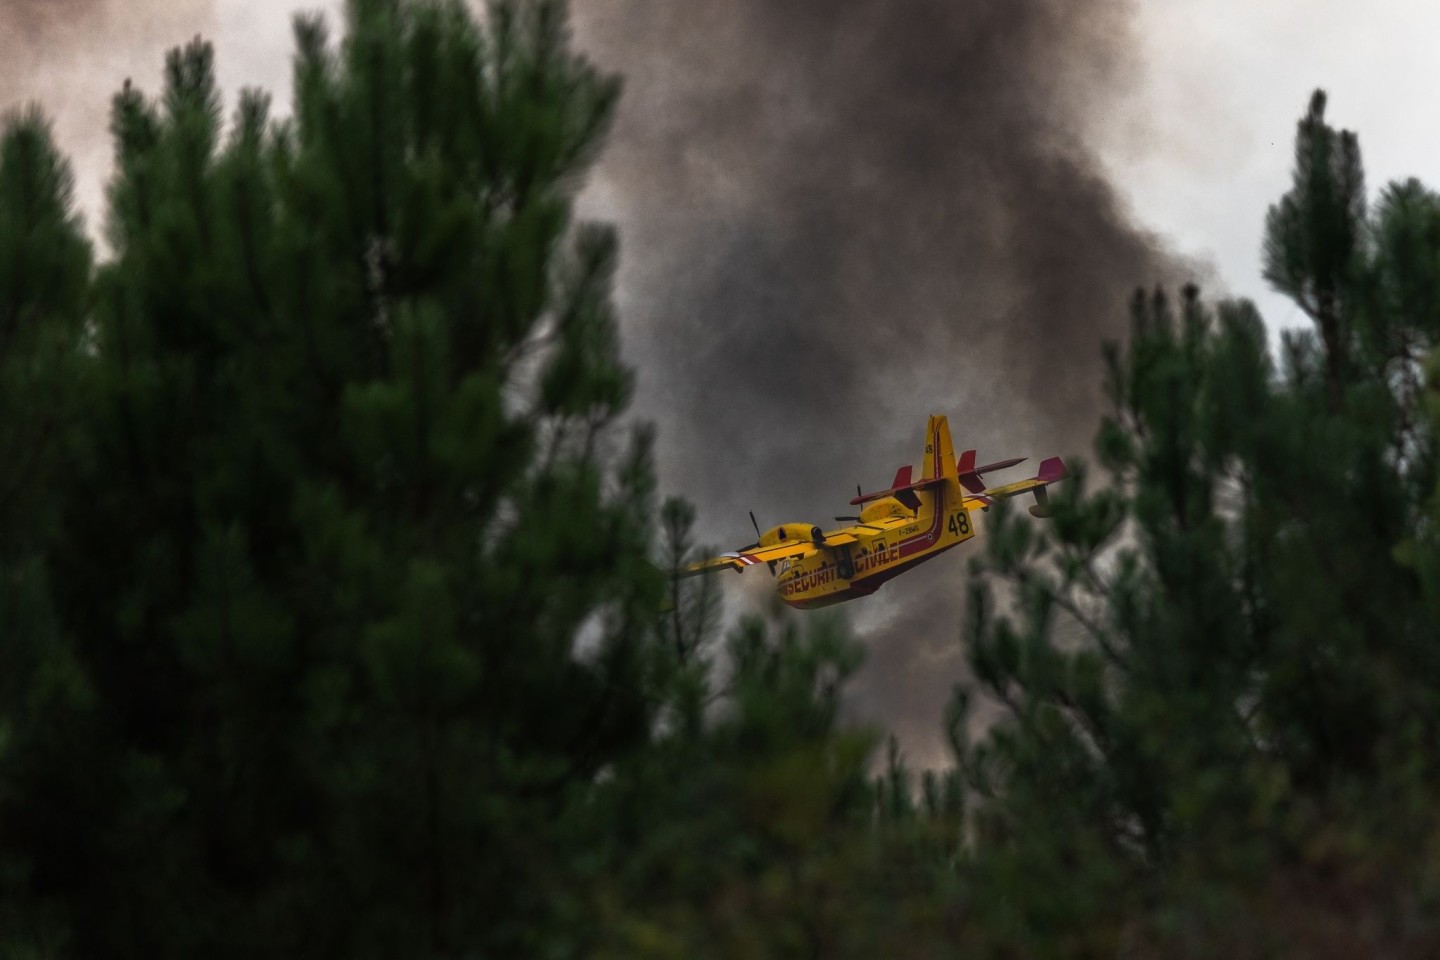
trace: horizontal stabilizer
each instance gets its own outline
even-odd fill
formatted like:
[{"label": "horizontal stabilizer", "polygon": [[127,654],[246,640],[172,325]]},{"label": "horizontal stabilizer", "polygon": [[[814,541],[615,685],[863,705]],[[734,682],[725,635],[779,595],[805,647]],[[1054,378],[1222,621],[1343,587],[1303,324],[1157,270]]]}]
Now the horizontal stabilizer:
[{"label": "horizontal stabilizer", "polygon": [[1006,469],[1023,462],[1026,458],[1013,458],[976,467],[976,450],[963,451],[957,462],[958,480],[967,491],[978,496],[985,493],[985,485],[981,475],[985,473]]},{"label": "horizontal stabilizer", "polygon": [[971,502],[979,502],[988,507],[991,503],[1013,497],[1022,493],[1033,491],[1037,502],[1030,509],[1031,514],[1038,517],[1048,516],[1048,496],[1045,487],[1067,477],[1067,471],[1061,458],[1053,457],[1043,460],[1035,477],[988,489],[975,493],[973,497],[967,498]]},{"label": "horizontal stabilizer", "polygon": [[850,505],[859,505],[885,497],[895,497],[912,509],[915,509],[919,502],[912,491],[930,487],[944,482],[944,478],[930,478],[912,482],[912,466],[905,466],[898,470],[891,488],[858,496],[850,501]]}]

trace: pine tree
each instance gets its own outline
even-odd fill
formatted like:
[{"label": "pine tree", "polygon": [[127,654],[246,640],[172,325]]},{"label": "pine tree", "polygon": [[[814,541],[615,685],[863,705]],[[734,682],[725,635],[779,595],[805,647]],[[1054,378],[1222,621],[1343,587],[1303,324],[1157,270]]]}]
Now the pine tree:
[{"label": "pine tree", "polygon": [[[71,171],[55,149],[48,125],[35,110],[6,117],[0,143],[0,851],[0,952],[23,956],[29,948],[39,956],[66,949],[67,926],[62,905],[43,892],[51,876],[66,869],[43,850],[27,848],[29,830],[56,817],[56,811],[31,807],[30,794],[50,776],[39,757],[66,749],[73,722],[90,708],[92,691],[64,633],[56,625],[46,552],[64,508],[55,492],[81,442],[75,421],[89,394],[91,369],[85,355],[84,321],[92,256],[73,203]],[[59,785],[84,790],[83,783]]]},{"label": "pine tree", "polygon": [[[1191,287],[1177,308],[1161,293],[1135,295],[1131,340],[1108,351],[1111,408],[1096,447],[1109,482],[1089,493],[1081,477],[1057,503],[1053,527],[1043,533],[996,507],[966,630],[980,687],[1008,708],[1008,718],[976,743],[959,742],[961,764],[981,801],[976,821],[979,874],[998,880],[1021,869],[1039,884],[1006,889],[1016,923],[1007,934],[1050,945],[1083,942],[1104,951],[1152,937],[1162,952],[1184,945],[1144,916],[1180,916],[1191,928],[1244,943],[1263,937],[1282,882],[1345,884],[1379,869],[1388,877],[1364,896],[1348,937],[1367,923],[1390,923],[1428,880],[1403,851],[1434,840],[1440,825],[1426,810],[1440,794],[1440,677],[1427,499],[1435,488],[1434,423],[1423,411],[1421,365],[1436,343],[1440,241],[1434,196],[1412,181],[1387,187],[1375,212],[1366,209],[1358,140],[1325,124],[1323,94],[1317,94],[1297,133],[1295,185],[1267,217],[1266,276],[1315,320],[1315,330],[1284,335],[1277,365],[1259,317],[1247,302],[1206,307]],[[1005,584],[1014,609],[1000,608],[994,587]]]},{"label": "pine tree", "polygon": [[[617,244],[608,228],[574,222],[571,199],[607,128],[619,86],[570,52],[561,3],[496,3],[479,22],[459,3],[354,0],[338,46],[317,17],[298,20],[294,118],[271,121],[267,96],[248,90],[225,125],[210,46],[198,40],[167,58],[164,91],[154,101],[127,84],[113,104],[116,168],[106,229],[113,255],[88,285],[84,244],[61,236],[34,247],[57,261],[56,337],[89,306],[95,391],[81,413],[84,446],[57,487],[62,528],[48,539],[55,613],[92,698],[65,748],[16,746],[15,764],[31,771],[6,825],[22,863],[40,864],[24,895],[60,905],[77,955],[392,955],[571,951],[582,929],[578,871],[599,827],[584,817],[586,785],[648,738],[652,706],[646,687],[661,579],[648,560],[652,490],[645,434],[623,447],[614,427],[630,395],[608,296]],[[34,136],[34,123],[13,128],[8,144]]]},{"label": "pine tree", "polygon": [[1337,132],[1324,121],[1326,96],[1317,90],[1297,130],[1292,189],[1267,213],[1264,270],[1267,281],[1289,296],[1315,323],[1322,340],[1326,362],[1326,384],[1332,411],[1338,410],[1348,371],[1357,302],[1352,295],[1362,251],[1366,206],[1363,171],[1357,137],[1348,131]]}]

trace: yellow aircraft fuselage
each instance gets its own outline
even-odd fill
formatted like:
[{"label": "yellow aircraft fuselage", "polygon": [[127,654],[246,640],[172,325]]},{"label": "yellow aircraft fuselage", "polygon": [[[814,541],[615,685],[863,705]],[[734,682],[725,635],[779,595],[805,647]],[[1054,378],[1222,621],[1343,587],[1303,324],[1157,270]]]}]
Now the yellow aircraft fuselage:
[{"label": "yellow aircraft fuselage", "polygon": [[854,537],[856,542],[817,547],[801,556],[777,561],[777,589],[782,600],[798,608],[816,608],[875,593],[884,583],[903,572],[954,547],[975,535],[975,529],[958,484],[952,492],[938,485],[934,496],[922,496],[922,507],[913,514],[890,497],[875,503],[890,515],[872,518],[831,533],[826,539],[836,539],[836,533]]},{"label": "yellow aircraft fuselage", "polygon": [[679,574],[693,575],[765,564],[773,571],[781,600],[800,609],[821,607],[872,594],[890,579],[976,536],[971,510],[1026,492],[1034,493],[1037,503],[1030,510],[1036,516],[1047,516],[1047,486],[1065,477],[1064,463],[1057,457],[1043,461],[1038,476],[992,489],[985,487],[980,474],[1016,465],[1020,458],[976,467],[974,450],[967,450],[956,462],[946,417],[932,416],[928,422],[922,476],[914,481],[910,465],[900,468],[890,489],[851,500],[864,508],[849,526],[828,531],[806,523],[786,523],[761,534],[756,545],[687,566]]},{"label": "yellow aircraft fuselage", "polygon": [[816,608],[871,594],[893,577],[970,539],[976,534],[963,491],[956,477],[948,427],[943,417],[932,417],[928,426],[924,477],[941,481],[928,488],[915,490],[919,503],[912,511],[894,497],[883,497],[867,503],[856,524],[826,533],[825,544],[817,544],[810,552],[777,561],[777,589],[782,600],[800,609]]}]

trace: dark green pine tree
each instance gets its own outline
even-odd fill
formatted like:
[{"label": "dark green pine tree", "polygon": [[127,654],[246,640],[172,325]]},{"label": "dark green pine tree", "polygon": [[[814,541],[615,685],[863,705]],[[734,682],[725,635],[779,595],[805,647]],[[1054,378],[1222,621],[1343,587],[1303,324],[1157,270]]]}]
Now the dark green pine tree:
[{"label": "dark green pine tree", "polygon": [[[1272,361],[1265,329],[1249,303],[1205,307],[1192,287],[1179,304],[1137,293],[1130,342],[1109,351],[1111,410],[1096,445],[1109,482],[1092,494],[1079,479],[1058,499],[1053,526],[1042,531],[997,507],[967,630],[979,690],[960,698],[960,714],[982,691],[1007,707],[1007,718],[974,743],[960,742],[960,760],[977,794],[975,895],[1002,935],[1049,949],[1110,951],[1153,940],[1160,953],[1291,936],[1298,956],[1336,931],[1275,929],[1295,907],[1286,890],[1321,889],[1355,897],[1338,936],[1361,938],[1370,924],[1384,926],[1397,949],[1431,942],[1432,930],[1398,922],[1435,873],[1408,853],[1440,836],[1433,809],[1440,792],[1440,623],[1435,607],[1435,428],[1424,406],[1423,363],[1440,334],[1440,203],[1414,180],[1388,187],[1374,212],[1366,211],[1358,141],[1324,123],[1324,95],[1317,94],[1297,133],[1295,184],[1266,220],[1266,276],[1314,319],[1315,329],[1284,335],[1279,362]],[[998,613],[997,586],[1014,606]]]},{"label": "dark green pine tree", "polygon": [[1350,378],[1351,344],[1359,307],[1356,282],[1362,269],[1366,206],[1363,169],[1357,137],[1350,131],[1336,131],[1324,121],[1326,96],[1317,90],[1297,129],[1292,189],[1267,213],[1264,249],[1264,276],[1274,287],[1289,296],[1317,326],[1326,362],[1325,377],[1331,409],[1338,409],[1346,382]]},{"label": "dark green pine tree", "polygon": [[[46,555],[62,517],[62,503],[56,493],[81,442],[77,420],[90,395],[92,364],[86,356],[84,318],[88,304],[91,251],[73,207],[71,172],[54,147],[48,126],[36,111],[6,116],[0,142],[0,952],[17,953],[23,943],[37,955],[51,955],[67,948],[65,912],[56,901],[32,893],[56,867],[46,850],[29,845],[29,833],[36,820],[55,815],[33,805],[32,788],[46,775],[38,758],[68,749],[72,720],[90,706],[92,691],[64,632],[57,626]],[[84,791],[82,781],[59,786]]]},{"label": "dark green pine tree", "polygon": [[[197,41],[167,58],[163,94],[152,100],[128,85],[113,104],[116,163],[106,229],[113,255],[89,285],[87,251],[65,203],[65,177],[35,120],[10,125],[0,186],[0,303],[7,442],[1,485],[36,502],[5,513],[5,562],[52,604],[5,595],[25,623],[4,653],[39,665],[6,677],[4,883],[19,904],[16,948],[50,956],[48,915],[74,956],[545,955],[577,951],[587,909],[585,851],[603,828],[585,813],[592,784],[650,735],[653,625],[664,582],[647,558],[653,505],[646,437],[623,443],[614,426],[630,395],[608,294],[617,246],[609,229],[575,222],[571,200],[605,133],[619,88],[571,52],[561,3],[494,3],[479,22],[460,3],[353,0],[338,46],[315,17],[298,21],[294,116],[273,122],[265,95],[247,91],[226,125],[209,45]],[[75,415],[80,436],[60,469],[55,419]],[[57,390],[67,364],[89,365],[84,393]]]},{"label": "dark green pine tree", "polygon": [[[841,690],[861,662],[861,649],[834,616],[781,617],[744,619],[728,636],[722,658],[707,633],[684,668],[675,670],[668,641],[660,647],[666,658],[656,692],[666,700],[652,745],[615,766],[615,776],[596,797],[610,830],[603,883],[607,922],[597,932],[596,955],[608,957],[724,957],[740,955],[873,955],[891,924],[877,923],[867,883],[876,858],[866,857],[871,806],[865,766],[875,744],[872,733],[845,725],[841,718]],[[687,620],[695,614],[696,595],[681,604]]]}]

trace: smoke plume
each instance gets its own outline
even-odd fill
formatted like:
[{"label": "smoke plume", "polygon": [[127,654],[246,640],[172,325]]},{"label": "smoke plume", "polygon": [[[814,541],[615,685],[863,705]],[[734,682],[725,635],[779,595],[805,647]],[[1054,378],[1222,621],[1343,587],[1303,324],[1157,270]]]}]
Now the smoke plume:
[{"label": "smoke plume", "polygon": [[[578,38],[589,56],[627,80],[618,125],[589,198],[591,213],[619,222],[625,253],[620,295],[628,345],[641,372],[639,411],[660,426],[662,480],[698,504],[704,538],[730,548],[749,541],[748,508],[766,525],[792,520],[826,522],[845,507],[857,481],[869,489],[886,486],[897,465],[919,461],[926,415],[948,413],[958,450],[976,446],[981,460],[1086,452],[1100,413],[1100,343],[1124,333],[1129,290],[1175,276],[1174,260],[1128,219],[1082,139],[1135,78],[1127,0],[574,0]],[[961,548],[849,606],[870,653],[851,704],[859,715],[897,733],[914,761],[944,762],[940,727],[944,703],[966,669],[959,641],[965,563]],[[770,585],[762,576],[742,590],[749,598]]]}]

